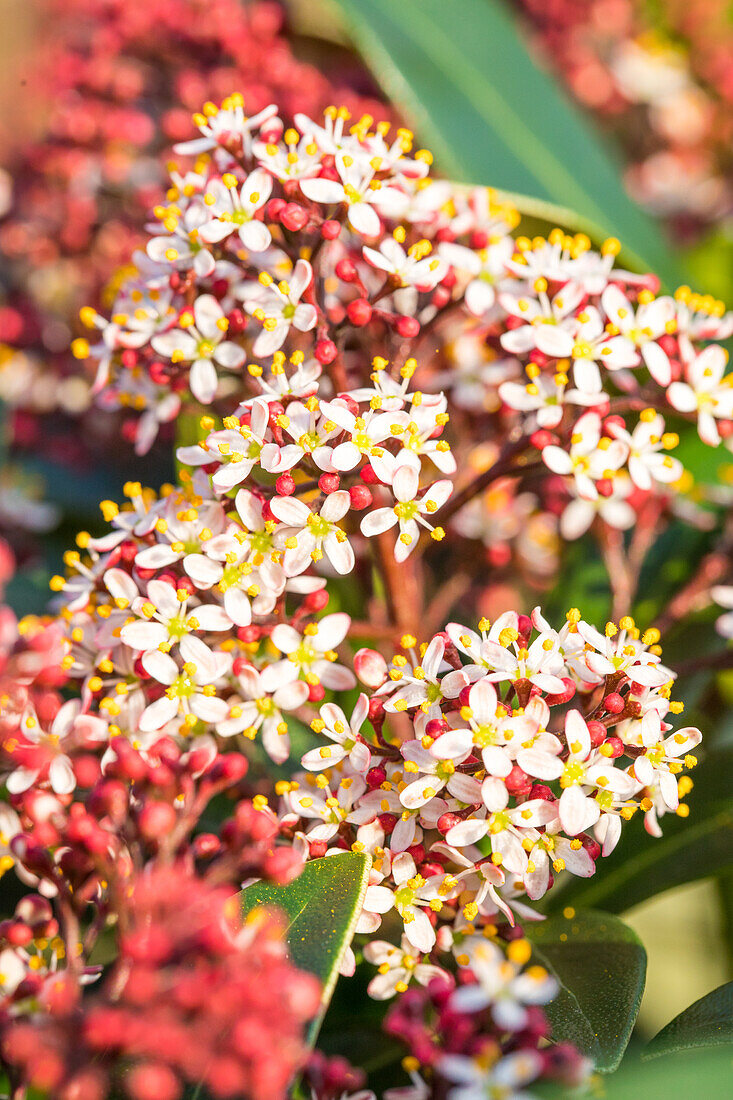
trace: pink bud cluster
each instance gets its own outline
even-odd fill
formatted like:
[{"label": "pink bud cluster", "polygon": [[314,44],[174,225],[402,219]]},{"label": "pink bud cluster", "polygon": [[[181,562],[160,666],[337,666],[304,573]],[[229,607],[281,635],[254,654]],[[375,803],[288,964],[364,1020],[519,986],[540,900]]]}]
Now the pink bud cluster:
[{"label": "pink bud cluster", "polygon": [[[237,902],[228,889],[206,884],[180,866],[167,866],[130,878],[117,959],[101,989],[82,999],[80,981],[72,960],[64,971],[35,972],[36,983],[25,977],[15,991],[17,1014],[4,1021],[0,1043],[12,1079],[60,1100],[99,1100],[120,1089],[132,1100],[178,1100],[187,1085],[202,1085],[214,1097],[246,1096],[256,1100],[285,1096],[290,1079],[306,1053],[300,1032],[317,1010],[321,993],[316,979],[295,969],[287,959],[280,925],[263,911],[242,926],[237,916]],[[22,1005],[32,996],[42,1012],[41,1020],[26,1020]],[[47,921],[40,926],[24,924],[34,936],[47,935]]]}]

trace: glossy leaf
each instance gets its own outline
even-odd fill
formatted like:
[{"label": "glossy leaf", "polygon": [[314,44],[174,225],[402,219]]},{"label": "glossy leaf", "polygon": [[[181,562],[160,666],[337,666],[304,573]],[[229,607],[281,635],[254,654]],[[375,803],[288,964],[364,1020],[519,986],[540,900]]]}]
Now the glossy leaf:
[{"label": "glossy leaf", "polygon": [[733,801],[702,806],[698,819],[663,821],[665,835],[658,839],[651,838],[641,828],[637,836],[632,826],[610,858],[599,860],[597,873],[591,880],[569,877],[548,894],[547,909],[554,913],[568,904],[585,907],[597,906],[614,913],[622,912],[667,889],[699,880],[733,866]]},{"label": "glossy leaf", "polygon": [[733,981],[721,986],[692,1004],[662,1029],[648,1045],[644,1053],[644,1058],[653,1058],[685,1050],[733,1044]]},{"label": "glossy leaf", "polygon": [[389,97],[403,109],[434,153],[443,176],[465,182],[488,184],[510,193],[525,214],[585,230],[595,241],[614,234],[627,246],[625,261],[652,268],[669,284],[681,279],[658,226],[624,193],[620,169],[584,118],[529,54],[511,16],[497,0],[398,0],[334,0],[346,17],[347,28]]},{"label": "glossy leaf", "polygon": [[730,1052],[719,1050],[703,1052],[678,1054],[642,1064],[630,1061],[604,1083],[604,1100],[675,1100],[679,1097],[688,1100],[698,1100],[701,1096],[706,1100],[729,1100],[731,1093],[731,1075],[733,1071],[733,1059]]},{"label": "glossy leaf", "polygon": [[276,907],[285,913],[287,920],[286,936],[291,957],[295,965],[316,975],[322,984],[322,1012],[311,1029],[311,1040],[315,1037],[338,976],[339,966],[353,936],[367,886],[371,860],[368,855],[350,852],[340,855],[307,862],[299,877],[285,887],[263,882],[254,883],[241,892],[242,911],[245,916],[255,908],[263,906]]},{"label": "glossy leaf", "polygon": [[638,1012],[644,988],[646,969],[646,954],[641,943],[632,930],[611,914],[595,911],[578,912],[569,908],[565,914],[526,927],[525,931],[532,943],[537,960],[555,974],[561,986],[559,996],[545,1008],[555,1041],[572,1043],[593,1060],[598,1071],[610,1072],[616,1069],[627,1046]]}]

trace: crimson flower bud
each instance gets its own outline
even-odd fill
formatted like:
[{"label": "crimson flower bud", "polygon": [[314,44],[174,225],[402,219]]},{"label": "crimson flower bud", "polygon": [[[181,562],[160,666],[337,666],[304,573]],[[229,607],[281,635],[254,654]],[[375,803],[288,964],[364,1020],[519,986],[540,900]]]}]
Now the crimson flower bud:
[{"label": "crimson flower bud", "polygon": [[620,738],[614,736],[607,738],[605,745],[608,746],[608,754],[609,758],[614,759],[624,755],[625,747]]},{"label": "crimson flower bud", "polygon": [[373,790],[381,786],[386,780],[387,775],[386,770],[382,765],[378,765],[366,771],[366,781],[368,789]]},{"label": "crimson flower bud", "polygon": [[449,727],[447,722],[442,718],[440,719],[432,719],[427,722],[425,728],[426,735],[432,738],[437,738],[443,733],[447,731]]},{"label": "crimson flower bud", "polygon": [[319,487],[324,494],[329,495],[339,490],[340,483],[340,479],[338,474],[325,473],[320,476],[318,483]]},{"label": "crimson flower bud", "polygon": [[416,337],[420,331],[420,325],[416,318],[405,316],[401,316],[396,323],[396,328],[399,335],[405,339],[411,339]]},{"label": "crimson flower bud", "polygon": [[309,214],[303,207],[295,203],[288,203],[280,212],[280,220],[284,227],[290,231],[297,232],[303,229],[309,221]]},{"label": "crimson flower bud", "polygon": [[295,492],[296,484],[291,474],[289,473],[285,473],[277,478],[275,485],[278,495],[283,496],[287,496],[291,495]]},{"label": "crimson flower bud", "polygon": [[438,818],[437,825],[438,831],[444,836],[456,825],[460,823],[462,819],[459,815],[452,812],[446,812]]},{"label": "crimson flower bud", "polygon": [[507,776],[504,781],[507,789],[510,794],[516,796],[529,794],[532,787],[532,780],[519,766],[515,765]]},{"label": "crimson flower bud", "polygon": [[373,497],[371,492],[366,486],[354,485],[349,490],[351,508],[356,511],[360,511],[370,506],[373,502]]},{"label": "crimson flower bud", "polygon": [[384,813],[377,816],[385,835],[391,834],[397,824],[398,818],[396,815],[388,813]]},{"label": "crimson flower bud", "polygon": [[303,605],[307,611],[318,611],[322,610],[328,605],[330,597],[325,588],[308,594],[305,599]]},{"label": "crimson flower bud", "polygon": [[372,305],[364,298],[358,298],[348,303],[346,307],[347,314],[352,324],[358,327],[365,326],[371,321],[372,315]]},{"label": "crimson flower bud", "polygon": [[555,796],[550,787],[545,784],[534,783],[529,793],[532,800],[539,799],[546,801],[556,801]]},{"label": "crimson flower bud", "polygon": [[624,710],[625,704],[623,697],[618,693],[614,692],[608,694],[603,700],[603,705],[607,712],[614,714],[619,714]]},{"label": "crimson flower bud", "polygon": [[325,220],[321,228],[321,234],[324,239],[331,240],[338,238],[341,230],[341,224],[337,221],[333,219]]},{"label": "crimson flower bud", "polygon": [[358,276],[358,272],[354,263],[349,258],[345,258],[338,261],[335,268],[335,272],[338,278],[343,281],[349,283],[355,280]]},{"label": "crimson flower bud", "polygon": [[153,840],[172,831],[176,823],[177,818],[176,811],[169,803],[159,802],[149,802],[143,808],[138,819],[138,824],[141,835],[148,840]]},{"label": "crimson flower bud", "polygon": [[546,702],[551,706],[561,704],[570,701],[574,696],[576,692],[576,686],[573,680],[568,677],[561,677],[565,686],[565,691],[561,693],[546,695]]},{"label": "crimson flower bud", "polygon": [[587,722],[590,739],[592,747],[597,748],[605,741],[607,733],[606,727],[600,721],[592,720]]},{"label": "crimson flower bud", "polygon": [[310,702],[319,702],[325,697],[325,690],[321,684],[309,684],[308,698]]},{"label": "crimson flower bud", "polygon": [[282,198],[275,198],[268,201],[265,210],[266,220],[271,221],[279,221],[282,212],[288,204]]},{"label": "crimson flower bud", "polygon": [[328,339],[322,339],[316,342],[314,351],[315,357],[321,365],[327,365],[333,362],[337,355],[337,349],[335,343]]},{"label": "crimson flower bud", "polygon": [[375,484],[379,482],[379,478],[371,465],[367,463],[360,472],[361,479],[367,484]]},{"label": "crimson flower bud", "polygon": [[181,1084],[172,1070],[164,1064],[149,1063],[136,1066],[124,1076],[124,1088],[132,1100],[178,1100],[182,1090]]}]

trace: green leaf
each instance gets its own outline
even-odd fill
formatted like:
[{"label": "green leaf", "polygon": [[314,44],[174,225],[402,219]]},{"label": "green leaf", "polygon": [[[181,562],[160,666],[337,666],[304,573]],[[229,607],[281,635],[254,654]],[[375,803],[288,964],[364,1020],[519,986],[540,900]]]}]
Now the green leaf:
[{"label": "green leaf", "polygon": [[625,194],[619,167],[599,141],[593,129],[545,71],[530,56],[509,13],[495,0],[333,0],[345,15],[348,30],[390,98],[404,110],[433,151],[443,174],[458,181],[493,185],[503,191],[533,196],[527,200],[511,196],[531,216],[578,226],[597,241],[612,233],[626,245],[625,262],[652,268],[668,283],[678,283],[682,277],[657,225]]},{"label": "green leaf", "polygon": [[733,799],[725,803],[701,807],[698,821],[676,819],[668,824],[664,819],[665,835],[656,840],[642,831],[636,837],[633,823],[626,829],[630,835],[623,837],[613,855],[599,861],[597,873],[591,880],[569,877],[548,894],[547,910],[553,912],[569,904],[582,907],[597,906],[611,912],[623,912],[667,889],[699,880],[733,866]]},{"label": "green leaf", "polygon": [[728,982],[695,1002],[666,1025],[651,1041],[644,1052],[644,1058],[654,1058],[680,1051],[729,1044],[733,1044],[733,982]]},{"label": "green leaf", "polygon": [[628,1043],[638,1012],[644,988],[646,969],[646,954],[641,943],[632,930],[611,914],[595,911],[576,912],[569,908],[564,915],[526,926],[524,931],[533,944],[535,956],[557,977],[561,987],[559,995],[546,1009],[554,1041],[573,1043],[594,1062],[600,1072],[611,1072],[617,1068]]},{"label": "green leaf", "polygon": [[291,957],[296,966],[317,976],[323,987],[321,1013],[311,1026],[309,1039],[314,1040],[335,985],[341,960],[353,936],[367,886],[371,860],[368,855],[350,852],[341,855],[315,860],[306,864],[299,877],[285,887],[262,882],[254,883],[240,893],[243,916],[260,906],[276,907],[285,913],[288,921],[286,935]]},{"label": "green leaf", "polygon": [[699,1053],[688,1052],[645,1063],[631,1062],[605,1082],[605,1100],[675,1100],[682,1097],[692,1100],[703,1097],[707,1100],[729,1100],[731,1093],[731,1074],[733,1070],[733,1060],[729,1052],[719,1051]]}]

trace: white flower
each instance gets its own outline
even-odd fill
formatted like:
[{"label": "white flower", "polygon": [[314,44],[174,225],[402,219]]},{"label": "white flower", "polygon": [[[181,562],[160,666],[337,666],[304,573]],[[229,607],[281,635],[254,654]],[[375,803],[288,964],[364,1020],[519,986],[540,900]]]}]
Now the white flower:
[{"label": "white flower", "polygon": [[590,527],[596,516],[616,530],[627,530],[633,526],[636,521],[636,512],[627,499],[633,490],[631,479],[624,472],[620,472],[611,479],[611,493],[607,496],[599,494],[594,500],[579,496],[573,482],[567,487],[575,496],[564,509],[560,522],[560,532],[564,540],[571,541],[581,537]]},{"label": "white flower", "polygon": [[177,460],[188,465],[204,465],[219,461],[222,465],[213,474],[212,483],[215,490],[220,493],[227,492],[248,478],[253,468],[258,465],[272,473],[278,466],[280,452],[276,444],[269,439],[269,407],[264,399],[256,398],[249,408],[249,423],[241,423],[238,417],[226,418],[225,423],[231,426],[219,431],[212,432],[202,444],[177,448]]},{"label": "white flower", "polygon": [[197,277],[206,278],[211,275],[216,266],[214,257],[201,241],[200,230],[209,218],[207,209],[198,198],[189,204],[180,216],[169,211],[165,212],[163,219],[163,230],[159,231],[149,240],[146,251],[149,258],[157,264],[166,264],[174,268],[192,268]]},{"label": "white flower", "polygon": [[350,671],[336,663],[337,657],[335,649],[345,639],[350,623],[350,617],[344,613],[335,613],[326,616],[317,623],[308,625],[302,635],[288,624],[279,624],[273,629],[271,637],[273,643],[287,658],[275,662],[262,671],[262,685],[265,691],[273,691],[282,684],[296,679],[302,674],[307,683],[318,684],[335,691],[348,690],[355,685],[355,678]]},{"label": "white flower", "polygon": [[434,875],[427,879],[417,873],[413,857],[407,852],[402,852],[392,860],[392,877],[396,886],[394,893],[385,886],[375,886],[369,889],[369,909],[382,914],[394,907],[403,919],[406,938],[413,947],[424,953],[431,951],[435,943],[436,935],[424,907],[440,909],[443,902],[453,896],[459,887],[454,878],[441,874]]},{"label": "white flower", "polygon": [[421,469],[421,456],[426,455],[443,474],[450,475],[456,472],[456,462],[447,441],[436,437],[448,420],[445,397],[442,393],[429,403],[414,404],[409,412],[394,413],[390,430],[393,437],[399,440],[400,448],[394,455],[379,448],[370,460],[371,464],[381,481],[387,484],[392,483],[397,469],[403,466],[411,467],[418,475]]},{"label": "white flower", "polygon": [[584,392],[578,389],[565,390],[569,379],[564,373],[558,372],[551,376],[545,373],[540,373],[527,384],[511,381],[502,382],[498,389],[501,400],[511,408],[523,412],[535,412],[534,420],[538,426],[548,429],[556,427],[562,421],[565,402],[581,405],[591,405],[598,402],[600,394]]},{"label": "white flower", "polygon": [[728,609],[726,613],[718,618],[715,625],[718,632],[724,637],[729,638],[733,637],[733,586],[719,586],[712,587],[710,595],[712,599],[723,608]]},{"label": "white flower", "polygon": [[231,148],[241,142],[243,152],[249,156],[251,149],[251,136],[254,131],[259,129],[263,123],[277,114],[277,105],[271,104],[253,116],[247,117],[244,112],[244,101],[240,95],[234,94],[224,99],[220,109],[210,102],[205,105],[204,114],[194,116],[194,121],[200,131],[202,137],[179,143],[174,146],[174,152],[183,155],[197,156],[217,147]]},{"label": "white flower", "polygon": [[261,288],[250,296],[244,298],[244,308],[263,324],[263,330],[257,337],[253,346],[254,355],[260,357],[271,355],[280,348],[287,338],[291,326],[302,332],[310,331],[317,323],[317,312],[315,306],[299,301],[313,278],[312,266],[305,260],[299,258],[289,280],[276,283],[264,272],[260,277]]},{"label": "white flower", "polygon": [[375,693],[381,695],[394,692],[385,704],[385,708],[390,711],[399,711],[420,706],[426,714],[437,716],[440,712],[439,703],[442,698],[457,698],[463,688],[470,682],[467,674],[462,670],[452,670],[440,679],[440,671],[446,644],[441,637],[432,638],[422,657],[421,662],[413,667],[403,666],[395,670],[394,675]]},{"label": "white flower", "polygon": [[359,737],[360,731],[368,714],[369,702],[365,694],[360,694],[350,721],[346,719],[344,712],[336,704],[328,703],[320,708],[320,718],[311,723],[312,728],[319,734],[328,738],[334,745],[315,748],[305,753],[300,763],[307,771],[322,771],[324,767],[332,767],[348,757],[351,768],[358,772],[364,772],[370,767],[371,755],[368,747]]},{"label": "white flower", "polygon": [[[337,835],[341,823],[349,819],[352,809],[366,789],[366,782],[360,775],[343,777],[335,791],[330,787],[300,785],[298,789],[290,791],[285,797],[285,801],[291,812],[305,818],[321,822],[308,831],[307,837],[312,840],[330,840]],[[307,778],[313,782],[312,777]]]},{"label": "white flower", "polygon": [[466,746],[449,732],[437,739],[429,750],[424,748],[420,741],[415,740],[402,743],[400,750],[405,761],[406,774],[419,772],[421,776],[408,784],[400,793],[400,802],[409,810],[415,810],[427,804],[445,787],[452,796],[464,803],[479,802],[481,789],[478,781],[470,776],[455,770],[470,754],[471,746]]},{"label": "white flower", "polygon": [[[584,296],[582,288],[573,284],[568,284],[559,290],[551,300],[544,289],[538,290],[538,298],[512,294],[507,292],[499,294],[499,303],[511,315],[519,318],[527,323],[501,334],[501,346],[513,354],[523,354],[536,349],[551,357],[567,357],[571,355],[574,343],[574,335],[577,325],[572,315]],[[539,286],[547,286],[544,279],[538,281]]]},{"label": "white flower", "polygon": [[605,636],[585,621],[580,621],[577,625],[577,634],[586,643],[585,662],[589,670],[597,677],[604,677],[620,672],[625,673],[631,681],[652,688],[659,688],[672,680],[671,672],[659,663],[659,657],[649,652],[641,642],[635,641],[624,630]]},{"label": "white flower", "polygon": [[380,181],[374,181],[374,169],[350,152],[338,151],[333,160],[341,181],[318,177],[303,180],[300,185],[302,193],[313,201],[324,204],[347,203],[349,223],[356,232],[368,238],[377,236],[380,231],[380,220],[375,207],[383,208],[388,217],[399,217],[407,205],[407,197],[396,188],[383,185]]},{"label": "white flower", "polygon": [[468,272],[471,278],[465,289],[464,298],[467,309],[473,314],[480,317],[489,311],[496,301],[495,284],[507,274],[507,263],[511,258],[515,247],[513,239],[509,237],[502,237],[497,241],[489,244],[486,248],[475,251],[458,244],[444,242],[439,245],[439,255],[456,269]]},{"label": "white flower", "polygon": [[628,465],[629,473],[635,485],[644,492],[652,489],[655,481],[666,483],[678,481],[683,473],[683,466],[678,459],[658,453],[666,448],[677,444],[679,438],[673,433],[665,434],[665,422],[660,414],[647,416],[643,412],[640,419],[632,434],[612,421],[608,428],[613,436],[624,444],[628,451]]},{"label": "white flower", "polygon": [[435,482],[420,499],[415,499],[419,488],[418,475],[411,466],[401,466],[396,470],[392,488],[397,502],[392,508],[386,507],[369,512],[361,522],[361,532],[370,538],[399,524],[399,533],[395,546],[395,557],[397,561],[404,561],[416,546],[420,533],[419,524],[431,531],[436,539],[443,538],[443,528],[435,528],[425,516],[432,516],[447,501],[453,490],[453,482],[446,480]]},{"label": "white flower", "polygon": [[284,550],[283,566],[287,575],[295,576],[303,572],[311,563],[320,561],[324,555],[338,573],[345,575],[353,570],[355,562],[354,554],[345,531],[338,525],[350,508],[350,497],[347,491],[339,490],[327,496],[318,513],[313,512],[306,504],[294,497],[273,497],[270,503],[272,514],[282,523],[275,531],[275,545]]},{"label": "white flower", "polygon": [[480,1059],[458,1054],[447,1054],[442,1056],[438,1064],[440,1073],[455,1085],[448,1093],[448,1100],[486,1100],[491,1097],[499,1097],[503,1100],[531,1100],[531,1095],[522,1087],[539,1078],[543,1064],[541,1055],[538,1051],[527,1049],[502,1056],[489,1067]]},{"label": "white flower", "polygon": [[244,248],[251,252],[264,252],[271,244],[271,234],[266,224],[255,217],[256,212],[265,206],[272,190],[272,177],[262,169],[253,171],[238,188],[237,178],[228,173],[222,180],[215,179],[211,182],[204,200],[209,208],[211,220],[202,225],[199,232],[202,239],[209,243],[219,242],[236,232]]},{"label": "white flower", "polygon": [[145,708],[139,720],[139,730],[144,733],[161,729],[182,713],[184,728],[194,726],[197,718],[206,723],[217,723],[223,721],[229,713],[228,703],[216,696],[215,682],[227,673],[232,664],[232,657],[226,654],[207,650],[211,658],[199,663],[193,660],[186,660],[181,670],[171,656],[159,651],[147,652],[143,658],[144,666],[151,676],[166,686],[165,694]]},{"label": "white flower", "polygon": [[713,344],[700,352],[686,366],[687,382],[673,382],[666,393],[671,405],[680,412],[698,412],[698,430],[701,440],[711,446],[718,446],[721,438],[715,419],[733,419],[733,375],[724,376],[728,358],[725,349]]},{"label": "white flower", "polygon": [[578,324],[571,353],[573,360],[573,373],[576,386],[583,392],[597,395],[602,388],[601,378],[597,363],[612,371],[633,367],[639,363],[639,356],[633,343],[626,335],[610,336],[606,330],[600,312],[593,306],[586,306],[576,319]]},{"label": "white flower", "polygon": [[676,772],[679,768],[679,757],[686,755],[700,744],[702,736],[699,730],[693,727],[686,727],[664,738],[662,736],[662,724],[659,714],[655,711],[647,711],[642,720],[642,738],[646,749],[643,755],[637,757],[633,764],[633,774],[643,787],[651,787],[658,782],[661,797],[666,808],[673,812],[678,808],[679,800]]},{"label": "white flower", "polygon": [[362,415],[355,415],[340,398],[330,402],[321,402],[321,413],[351,437],[332,449],[330,460],[334,469],[340,472],[350,471],[359,465],[366,456],[372,463],[384,453],[381,444],[392,438],[392,428],[398,421],[395,413],[378,413],[370,409]]},{"label": "white flower", "polygon": [[490,1007],[492,1017],[500,1029],[510,1031],[521,1031],[528,1019],[527,1006],[545,1004],[552,1000],[558,991],[558,981],[541,967],[533,967],[523,972],[518,964],[511,961],[497,945],[481,937],[471,935],[461,947],[469,959],[468,966],[477,979],[477,984],[463,985],[453,994],[451,1002],[459,1012],[477,1012]]},{"label": "white flower", "polygon": [[640,350],[642,358],[653,379],[661,386],[668,386],[671,379],[671,366],[667,355],[656,340],[669,332],[674,332],[676,325],[676,310],[674,300],[666,296],[655,299],[650,292],[642,291],[639,297],[643,299],[636,310],[620,288],[612,284],[604,290],[601,300],[602,306],[607,316],[619,333],[625,336]]},{"label": "white flower", "polygon": [[374,1000],[386,1000],[406,990],[413,978],[421,985],[426,986],[433,980],[448,977],[440,967],[421,961],[421,955],[415,952],[407,937],[403,935],[400,947],[383,940],[373,940],[364,947],[364,959],[379,968],[379,973],[369,982],[368,993]]},{"label": "white flower", "polygon": [[6,780],[6,789],[11,794],[19,794],[31,788],[46,773],[48,782],[52,790],[59,795],[72,793],[76,786],[76,779],[68,751],[88,742],[101,742],[107,738],[107,722],[100,717],[81,713],[81,701],[70,700],[61,706],[54,719],[48,732],[43,729],[33,709],[29,708],[23,713],[20,723],[20,732],[33,749],[31,763],[14,768]]},{"label": "white flower", "polygon": [[557,806],[560,821],[565,832],[574,837],[596,823],[600,814],[599,802],[592,796],[598,791],[609,791],[622,797],[629,797],[636,788],[636,783],[629,775],[614,767],[608,759],[592,748],[587,724],[579,711],[572,709],[566,714],[565,731],[569,752],[565,762],[545,749],[529,749],[523,755],[521,765],[524,771],[538,779],[549,781],[559,779],[563,791]]},{"label": "white flower", "polygon": [[287,759],[290,749],[287,724],[281,711],[293,711],[304,704],[308,697],[308,685],[303,681],[295,680],[277,687],[271,695],[262,687],[262,675],[253,667],[246,667],[239,673],[238,680],[241,691],[241,698],[233,697],[228,700],[229,709],[227,717],[217,723],[216,729],[220,736],[227,737],[242,734],[252,740],[261,729],[263,746],[273,762],[282,763]]},{"label": "white flower", "polygon": [[554,445],[543,447],[542,454],[543,462],[555,473],[574,477],[578,495],[593,501],[598,495],[595,483],[599,479],[612,477],[614,472],[623,464],[627,451],[626,446],[620,441],[601,436],[601,418],[596,412],[589,412],[581,416],[574,426],[569,453]]},{"label": "white flower", "polygon": [[179,327],[163,334],[153,337],[151,343],[154,350],[175,362],[192,363],[189,383],[192,394],[204,404],[210,403],[215,395],[218,380],[214,363],[232,371],[242,366],[245,358],[245,351],[234,342],[223,340],[228,324],[219,302],[211,295],[205,294],[196,299],[192,311],[186,310],[179,318]]},{"label": "white flower", "polygon": [[185,588],[177,591],[167,582],[153,579],[147,584],[147,597],[137,596],[132,602],[131,609],[135,616],[122,627],[120,634],[121,640],[132,649],[144,652],[159,650],[166,653],[174,646],[178,646],[184,661],[199,661],[209,665],[212,659],[212,652],[200,638],[194,636],[196,631],[215,632],[230,630],[232,623],[224,608],[213,604],[207,604],[188,609],[189,594]]},{"label": "white flower", "polygon": [[420,241],[406,252],[393,237],[385,237],[377,250],[365,246],[363,250],[364,257],[374,266],[390,275],[400,287],[414,286],[419,290],[432,290],[440,281],[446,273],[448,266],[446,261],[439,256],[431,255],[432,247],[428,241]]},{"label": "white flower", "polygon": [[265,143],[259,140],[253,144],[253,151],[261,166],[281,181],[300,180],[317,175],[321,165],[322,153],[309,133],[301,138],[297,131],[290,129],[285,131],[282,143]]}]

